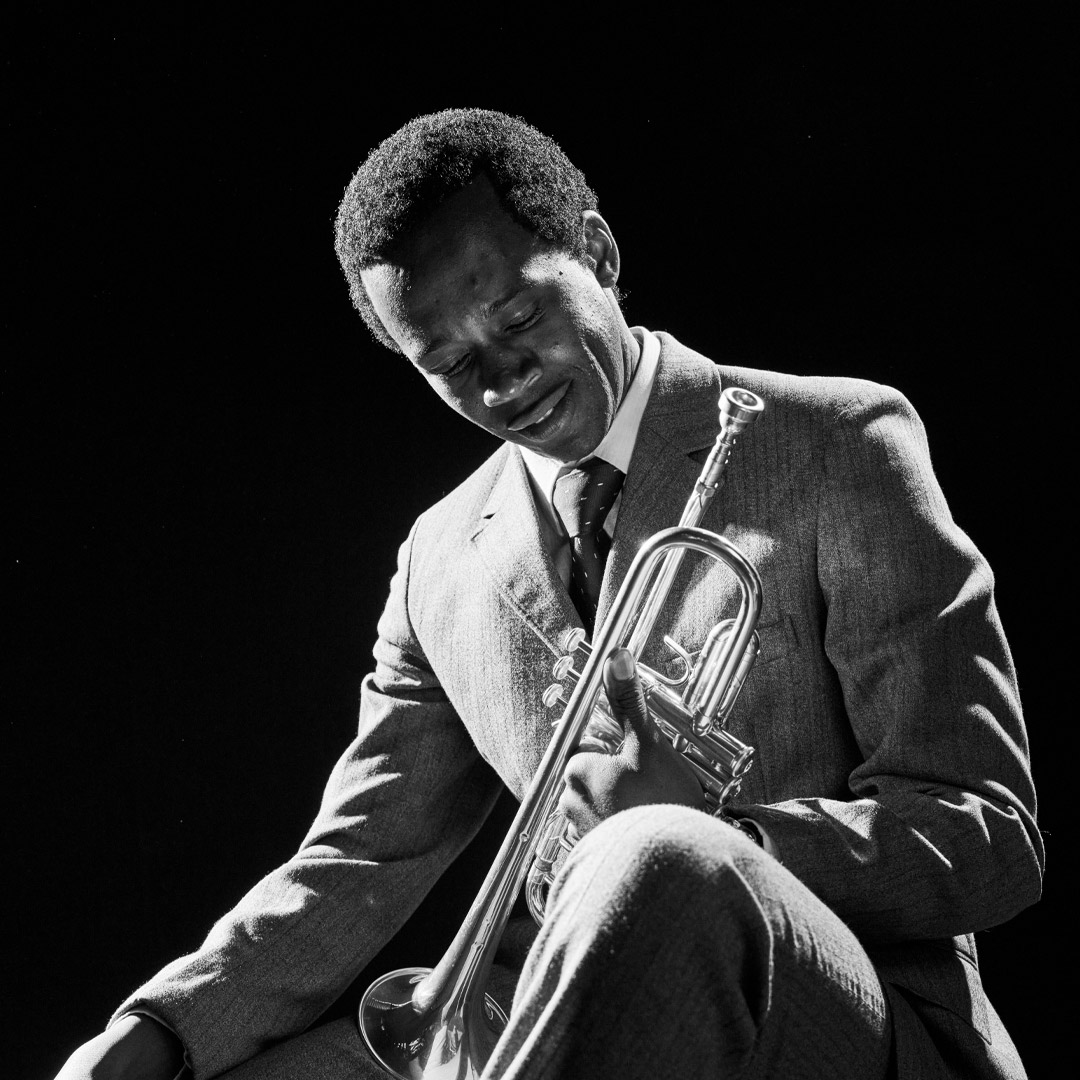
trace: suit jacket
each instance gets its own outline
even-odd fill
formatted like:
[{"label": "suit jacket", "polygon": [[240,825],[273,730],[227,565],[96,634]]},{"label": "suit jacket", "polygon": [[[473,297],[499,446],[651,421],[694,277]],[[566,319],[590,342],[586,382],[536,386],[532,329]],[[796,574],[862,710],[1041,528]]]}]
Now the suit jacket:
[{"label": "suit jacket", "polygon": [[[933,474],[922,425],[905,399],[893,390],[858,380],[806,378],[717,366],[662,333],[659,370],[627,475],[598,613],[600,623],[641,541],[677,521],[718,428],[716,402],[722,385],[742,385],[767,399],[766,413],[736,450],[728,481],[702,522],[737,543],[758,568],[764,587],[760,658],[730,719],[730,729],[758,751],[737,808],[765,825],[787,867],[849,924],[874,958],[893,1005],[900,1075],[1019,1075],[1013,1049],[981,988],[972,932],[1003,922],[1039,897],[1043,856],[1013,666],[994,606],[991,570],[952,518]],[[376,670],[364,680],[358,735],[332,772],[317,819],[296,856],[257,885],[212,931],[200,950],[169,965],[121,1007],[148,1007],[181,1034],[198,1076],[212,1074],[311,1024],[408,917],[431,885],[474,835],[505,784],[520,798],[545,749],[552,721],[540,703],[562,632],[579,620],[546,552],[520,453],[506,444],[466,481],[417,520],[402,548],[375,647]],[[694,652],[737,597],[729,571],[715,562],[691,559],[642,659],[662,670],[669,662],[663,631]]]}]

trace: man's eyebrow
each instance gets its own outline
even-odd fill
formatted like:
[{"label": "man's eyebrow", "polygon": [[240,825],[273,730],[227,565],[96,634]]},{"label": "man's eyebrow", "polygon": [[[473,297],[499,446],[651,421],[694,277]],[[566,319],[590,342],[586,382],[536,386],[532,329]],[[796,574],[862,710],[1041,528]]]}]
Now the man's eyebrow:
[{"label": "man's eyebrow", "polygon": [[491,318],[529,288],[530,284],[519,283],[512,286],[507,293],[484,306],[481,310],[481,316],[485,319]]}]

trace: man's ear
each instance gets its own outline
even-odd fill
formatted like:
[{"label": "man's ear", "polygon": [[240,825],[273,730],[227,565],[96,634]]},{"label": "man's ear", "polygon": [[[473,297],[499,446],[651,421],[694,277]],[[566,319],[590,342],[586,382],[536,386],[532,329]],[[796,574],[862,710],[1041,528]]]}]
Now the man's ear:
[{"label": "man's ear", "polygon": [[620,261],[618,248],[611,231],[605,220],[596,210],[585,210],[583,214],[583,231],[586,247],[586,255],[598,281],[603,288],[614,288],[618,279],[620,268]]}]

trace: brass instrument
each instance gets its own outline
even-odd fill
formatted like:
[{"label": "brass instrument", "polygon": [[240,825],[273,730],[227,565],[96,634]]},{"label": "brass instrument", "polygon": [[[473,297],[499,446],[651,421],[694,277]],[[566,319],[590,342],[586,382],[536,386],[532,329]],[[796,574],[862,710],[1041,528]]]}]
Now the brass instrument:
[{"label": "brass instrument", "polygon": [[[721,430],[678,525],[652,535],[636,555],[599,634],[589,648],[580,633],[567,640],[568,652],[583,651],[588,659],[579,673],[563,657],[555,674],[570,677],[574,685],[561,718],[500,851],[455,939],[435,968],[404,968],[387,974],[368,987],[359,1007],[359,1029],[369,1049],[390,1075],[406,1080],[478,1080],[508,1019],[485,988],[496,949],[518,893],[528,878],[529,909],[541,919],[557,853],[570,845],[557,807],[567,761],[583,745],[614,745],[622,732],[600,700],[604,662],[618,648],[627,647],[637,661],[667,598],[686,550],[693,550],[727,564],[739,582],[741,598],[737,616],[716,626],[691,671],[691,658],[666,638],[687,665],[682,678],[673,681],[638,664],[651,716],[693,765],[703,783],[707,805],[716,810],[734,794],[753,757],[751,749],[722,728],[757,651],[755,629],[761,606],[761,586],[756,570],[734,544],[697,525],[721,484],[730,453],[739,435],[754,422],[765,406],[761,398],[743,389],[727,388],[720,398]],[[549,689],[544,698],[550,704],[562,692]]]}]

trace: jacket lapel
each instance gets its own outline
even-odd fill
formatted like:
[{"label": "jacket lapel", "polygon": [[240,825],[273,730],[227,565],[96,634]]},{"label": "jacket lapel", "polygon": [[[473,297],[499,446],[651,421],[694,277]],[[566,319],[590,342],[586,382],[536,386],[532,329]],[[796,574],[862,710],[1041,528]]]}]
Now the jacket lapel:
[{"label": "jacket lapel", "polygon": [[559,655],[558,640],[565,630],[580,623],[572,603],[545,548],[540,522],[523,461],[516,448],[507,445],[504,456],[504,466],[494,484],[472,535],[472,543],[494,587],[519,618],[523,619],[555,654]]},{"label": "jacket lapel", "polygon": [[[719,428],[717,403],[720,390],[719,372],[712,362],[685,349],[666,334],[660,334],[661,352],[654,388],[644,413],[621,498],[618,519],[598,606],[597,625],[601,625],[639,546],[659,529],[677,524],[701,469],[692,456],[712,446]],[[558,640],[566,629],[581,622],[545,548],[540,523],[523,461],[515,447],[506,446],[502,467],[478,520],[471,541],[494,587],[514,612],[558,655]]]},{"label": "jacket lapel", "polygon": [[661,529],[677,525],[702,467],[692,456],[711,447],[719,430],[718,407],[720,380],[716,365],[683,349],[667,335],[661,335],[661,353],[655,384],[644,414],[622,494],[617,523],[598,606],[597,625],[601,625],[637,551],[648,538]]}]

